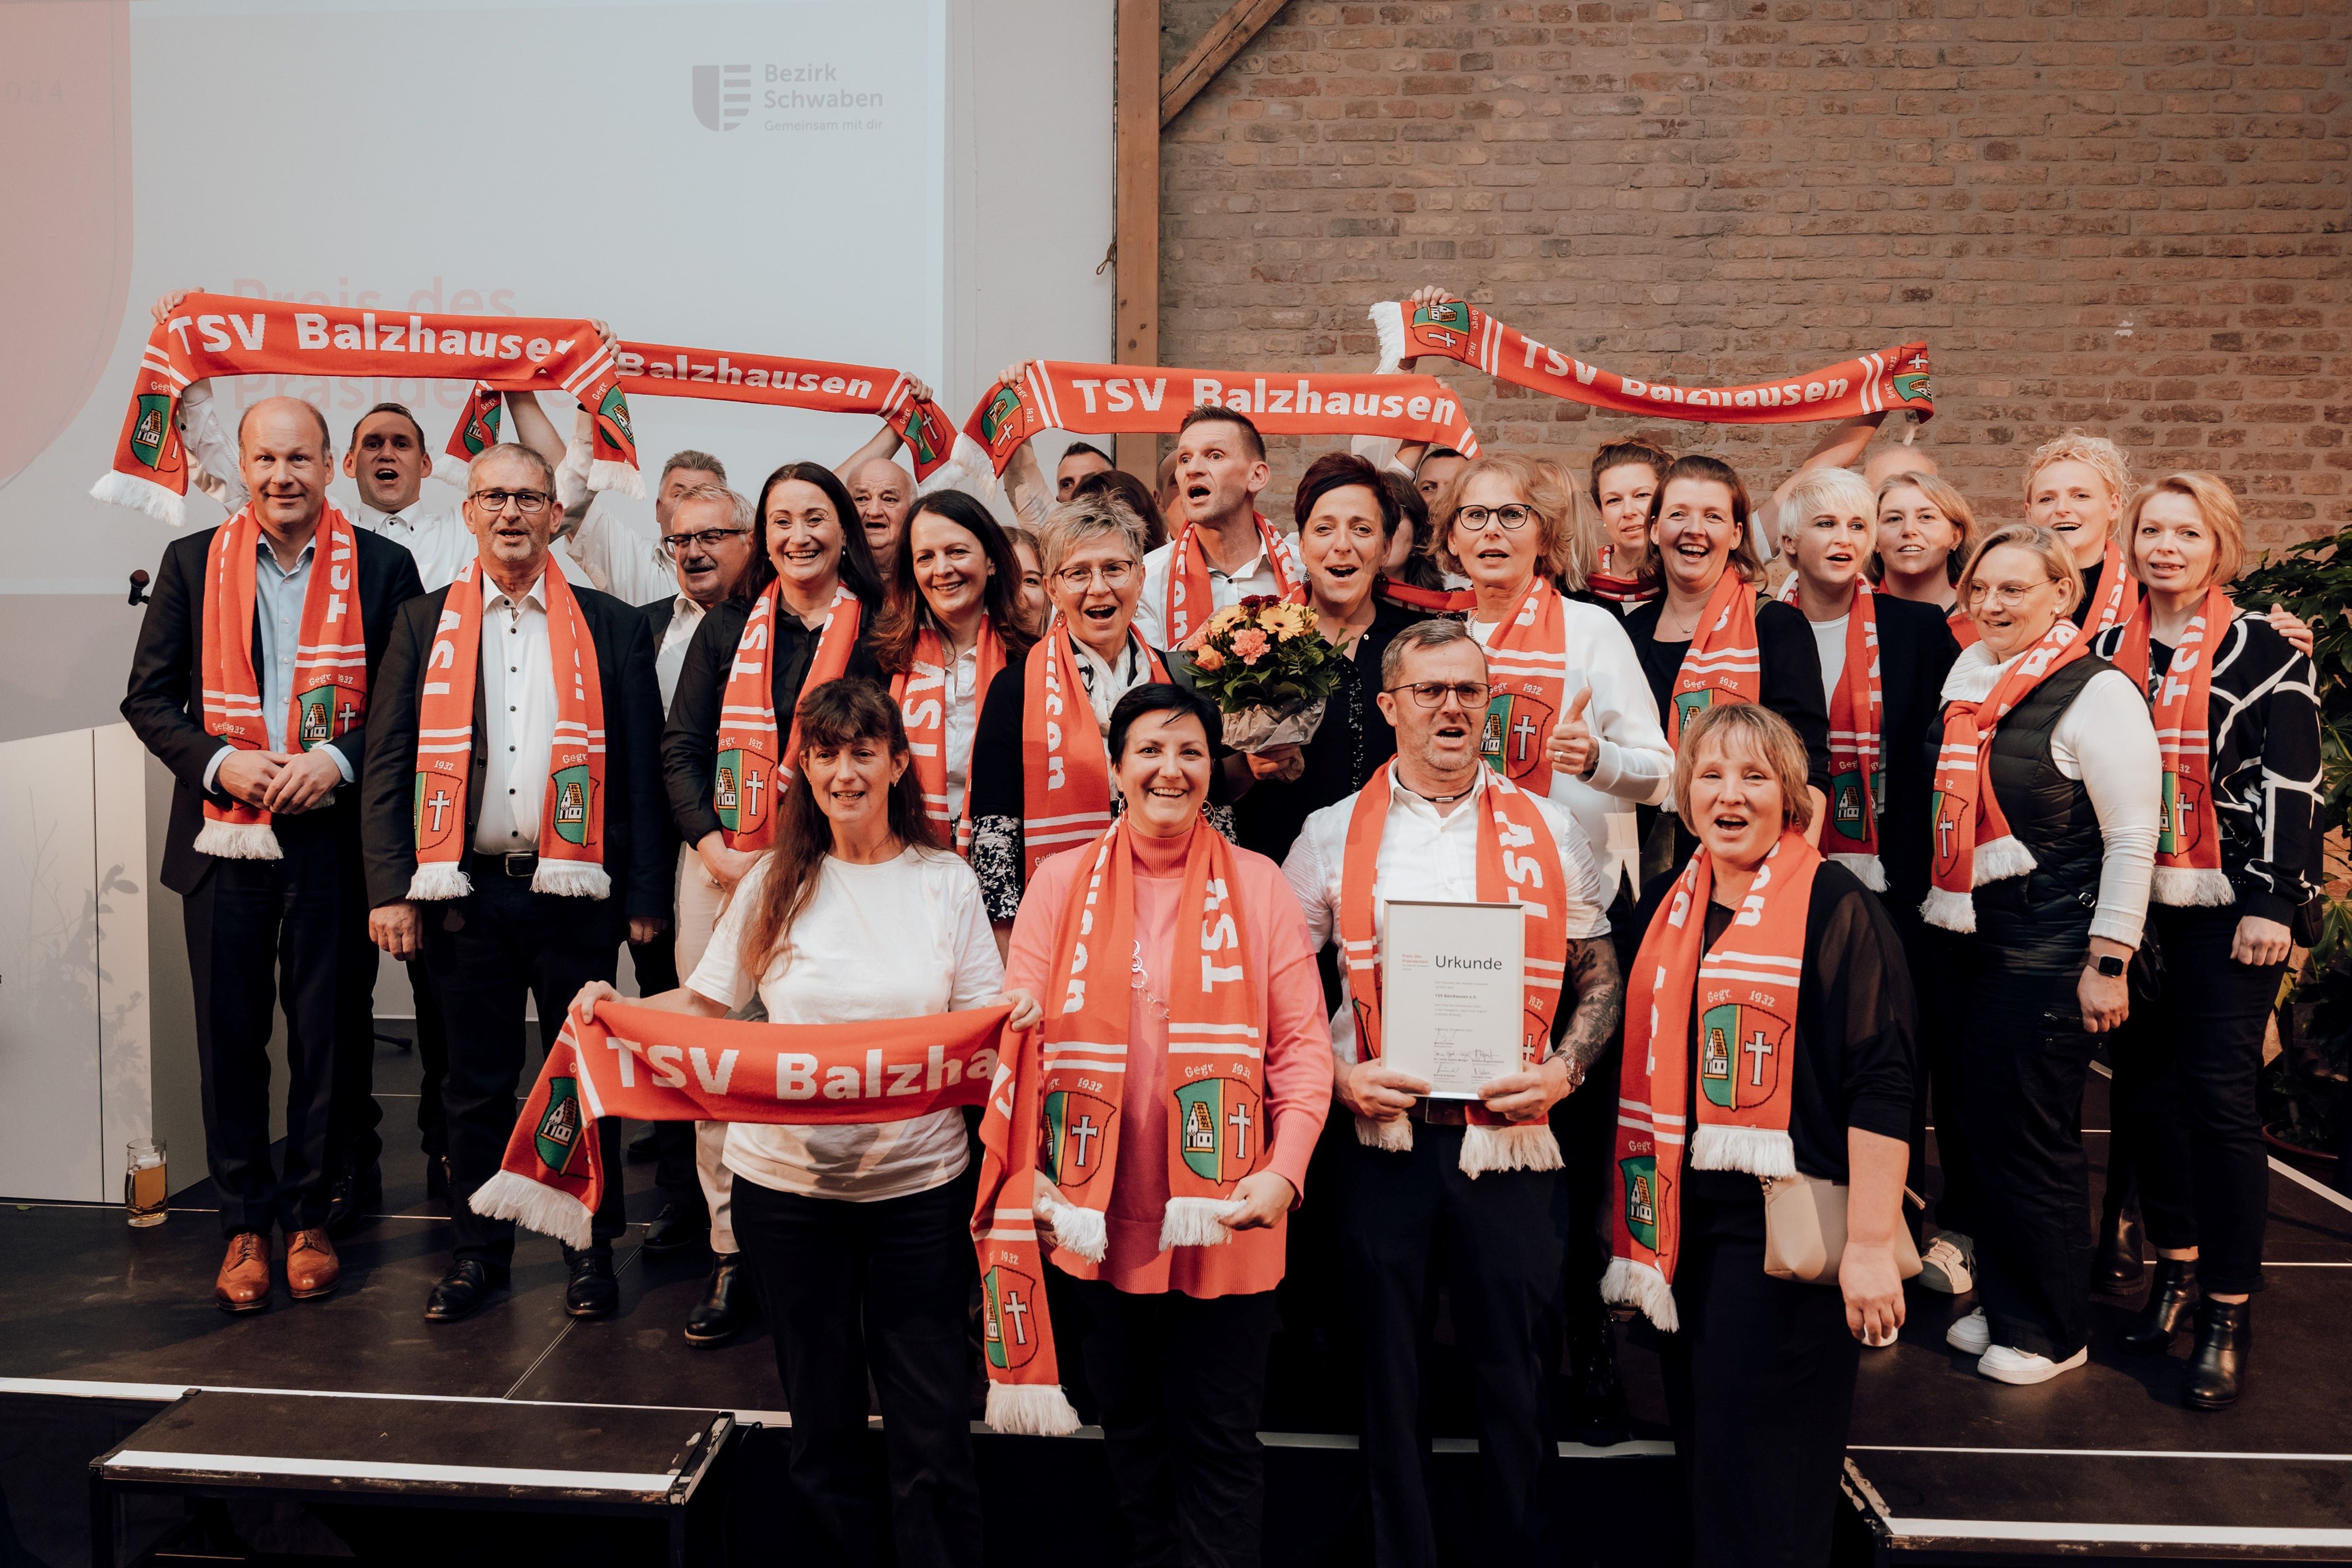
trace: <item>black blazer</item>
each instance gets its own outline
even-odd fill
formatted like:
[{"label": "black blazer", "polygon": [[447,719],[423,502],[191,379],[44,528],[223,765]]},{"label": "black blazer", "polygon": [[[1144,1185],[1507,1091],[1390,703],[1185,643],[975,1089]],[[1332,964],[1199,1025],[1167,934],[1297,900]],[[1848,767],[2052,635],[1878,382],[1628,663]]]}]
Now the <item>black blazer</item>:
[{"label": "black blazer", "polygon": [[[193,842],[203,826],[204,772],[223,743],[203,728],[200,688],[204,590],[208,555],[216,528],[176,539],[165,550],[141,627],[121,714],[146,747],[174,774],[175,784],[161,872],[163,885],[184,896],[194,892],[215,863],[215,857],[196,852]],[[411,552],[399,545],[356,528],[358,606],[365,641],[371,716],[382,706],[380,668],[400,606],[423,592]],[[325,810],[335,832],[357,849],[360,789],[343,787]],[[362,727],[333,741],[361,779],[364,779],[368,729]],[[253,632],[253,659],[257,668],[263,656],[257,621]],[[215,789],[209,798],[215,805],[229,805],[231,798]]]},{"label": "black blazer", "polygon": [[[666,829],[656,766],[661,718],[653,649],[644,617],[634,608],[592,588],[572,587],[593,643],[602,692],[606,741],[604,865],[619,896],[596,901],[563,899],[603,925],[615,945],[625,939],[629,917],[668,919],[671,914],[674,860]],[[381,673],[382,700],[370,703],[368,764],[362,781],[362,841],[370,905],[379,907],[406,898],[415,869],[414,810],[419,679],[448,591],[446,588],[414,600],[398,615]],[[478,670],[473,701],[473,751],[467,786],[467,842],[470,847],[482,801],[481,774],[487,765],[488,723]]]},{"label": "black blazer", "polygon": [[[660,770],[673,831],[690,847],[722,827],[712,803],[719,721],[725,688],[751,606],[729,602],[707,612],[689,644],[660,740]],[[772,696],[781,730],[787,734],[821,636],[792,614],[778,614],[771,659]],[[845,675],[872,680],[887,688],[889,684],[873,652],[873,631],[878,612],[869,605],[862,614],[860,636],[853,647]]]},{"label": "black blazer", "polygon": [[1889,883],[1885,896],[1889,908],[1906,914],[1916,911],[1926,896],[1931,868],[1930,806],[1934,767],[1941,738],[1942,685],[1960,650],[1942,609],[1932,604],[1903,600],[1880,592],[1874,599],[1879,643],[1882,713],[1882,753],[1887,769],[1886,798],[1881,823],[1880,860]]}]

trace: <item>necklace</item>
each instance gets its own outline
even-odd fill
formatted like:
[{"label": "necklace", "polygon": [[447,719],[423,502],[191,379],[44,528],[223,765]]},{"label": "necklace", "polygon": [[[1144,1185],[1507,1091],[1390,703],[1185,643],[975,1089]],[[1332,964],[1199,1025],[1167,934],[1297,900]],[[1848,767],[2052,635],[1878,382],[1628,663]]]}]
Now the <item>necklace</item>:
[{"label": "necklace", "polygon": [[1156,1009],[1162,1023],[1172,1021],[1172,1012],[1169,1003],[1151,989],[1148,974],[1142,960],[1139,943],[1136,943],[1133,952],[1131,976],[1131,988],[1142,993],[1148,1004]]}]

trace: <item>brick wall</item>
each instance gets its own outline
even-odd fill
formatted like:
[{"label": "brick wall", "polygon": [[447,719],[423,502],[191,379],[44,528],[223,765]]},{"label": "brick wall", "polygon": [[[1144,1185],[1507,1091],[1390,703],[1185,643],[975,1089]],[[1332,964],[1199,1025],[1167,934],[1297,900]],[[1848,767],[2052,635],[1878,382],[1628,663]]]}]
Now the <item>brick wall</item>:
[{"label": "brick wall", "polygon": [[[2351,524],[2352,312],[2347,306],[2347,0],[1654,0],[1653,4],[1290,3],[1162,136],[1161,360],[1181,365],[1369,367],[1375,350],[1363,306],[1428,281],[1452,287],[1533,335],[1615,371],[1688,384],[1759,381],[1920,335],[1932,344],[1937,414],[1917,435],[1987,516],[2020,513],[2022,457],[2045,435],[2078,424],[2120,441],[2145,475],[2193,465],[2221,471],[2245,500],[2256,548]],[[1798,460],[1820,427],[1746,429],[1602,414],[1450,368],[1484,441],[1582,463],[1599,441],[1638,427],[1675,448],[1715,450],[1767,489]],[[1165,0],[1163,61],[1178,58],[1227,0]],[[1302,457],[1286,443],[1274,493],[1286,497]]]}]

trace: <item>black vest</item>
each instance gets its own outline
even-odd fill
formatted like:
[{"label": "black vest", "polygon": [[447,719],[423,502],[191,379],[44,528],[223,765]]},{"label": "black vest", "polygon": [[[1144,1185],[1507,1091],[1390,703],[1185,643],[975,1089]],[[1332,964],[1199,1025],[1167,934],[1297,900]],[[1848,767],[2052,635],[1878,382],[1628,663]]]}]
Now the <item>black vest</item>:
[{"label": "black vest", "polygon": [[2060,773],[2053,758],[2052,732],[2091,678],[2113,666],[2095,656],[2084,656],[2043,681],[1996,729],[1990,750],[1989,774],[1991,789],[2013,835],[2032,852],[2038,865],[2029,875],[1990,882],[1973,890],[1978,940],[2011,968],[2065,971],[2084,963],[2104,857],[2104,843],[2097,817],[2084,785]]}]

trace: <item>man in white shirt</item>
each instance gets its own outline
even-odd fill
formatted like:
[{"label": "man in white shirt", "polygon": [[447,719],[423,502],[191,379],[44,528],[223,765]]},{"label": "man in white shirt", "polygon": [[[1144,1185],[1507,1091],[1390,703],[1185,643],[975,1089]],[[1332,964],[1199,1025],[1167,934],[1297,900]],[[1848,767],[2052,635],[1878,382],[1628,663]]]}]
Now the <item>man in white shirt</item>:
[{"label": "man in white shirt", "polygon": [[[626,517],[627,503],[603,491],[569,508],[558,536],[578,565],[593,585],[629,604],[643,606],[673,599],[682,586],[667,538],[671,516],[686,493],[700,486],[725,486],[728,482],[723,464],[714,455],[693,449],[681,449],[667,458],[655,489],[653,506],[657,537],[648,537]],[[584,488],[588,450],[584,436],[577,435],[564,460],[571,472],[559,468],[559,480],[574,476]]]},{"label": "man in white shirt", "polygon": [[1055,482],[1055,498],[1058,503],[1071,499],[1079,483],[1095,473],[1109,471],[1114,465],[1109,457],[1098,448],[1087,442],[1080,441],[1070,444],[1057,461]]},{"label": "man in white shirt", "polygon": [[[1430,1084],[1380,1061],[1359,1061],[1353,1001],[1345,996],[1331,1022],[1339,1097],[1361,1129],[1410,1118],[1411,1148],[1350,1145],[1338,1221],[1341,1279],[1362,1339],[1363,1447],[1371,1475],[1373,1561],[1386,1568],[1439,1561],[1423,1477],[1422,1371],[1417,1355],[1433,1259],[1446,1260],[1457,1341],[1469,1365],[1492,1532],[1531,1555],[1543,1548],[1541,1388],[1550,1364],[1540,1336],[1557,1311],[1562,1249],[1553,1214],[1562,1180],[1559,1170],[1489,1170],[1473,1179],[1461,1171],[1463,1103],[1423,1099]],[[1488,684],[1484,656],[1456,621],[1431,620],[1402,631],[1382,657],[1381,707],[1398,733],[1389,795],[1371,895],[1375,930],[1385,930],[1387,905],[1396,899],[1476,902],[1478,844],[1489,779],[1478,747]],[[1566,979],[1553,1051],[1538,1069],[1507,1075],[1481,1089],[1487,1108],[1523,1122],[1549,1113],[1601,1059],[1622,1019],[1622,988],[1595,867],[1583,836],[1558,808],[1531,797],[1549,830],[1566,885],[1545,892],[1564,901]],[[1337,938],[1343,907],[1347,840],[1358,797],[1351,796],[1309,816],[1284,867],[1317,946]]]},{"label": "man in white shirt", "polygon": [[1174,457],[1178,507],[1170,517],[1171,540],[1145,557],[1145,583],[1133,624],[1139,637],[1155,650],[1170,647],[1168,611],[1171,563],[1180,547],[1197,551],[1207,570],[1212,603],[1191,622],[1195,632],[1208,614],[1251,596],[1276,596],[1283,591],[1276,557],[1291,582],[1304,584],[1305,574],[1290,535],[1260,528],[1255,502],[1272,476],[1263,441],[1254,423],[1240,413],[1203,405],[1190,412],[1178,434]]}]

